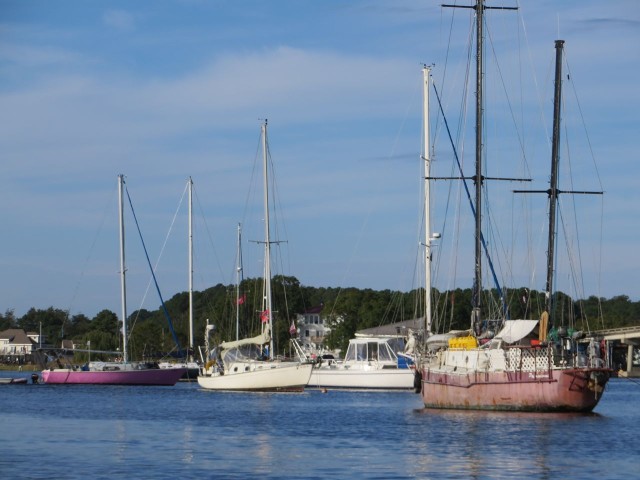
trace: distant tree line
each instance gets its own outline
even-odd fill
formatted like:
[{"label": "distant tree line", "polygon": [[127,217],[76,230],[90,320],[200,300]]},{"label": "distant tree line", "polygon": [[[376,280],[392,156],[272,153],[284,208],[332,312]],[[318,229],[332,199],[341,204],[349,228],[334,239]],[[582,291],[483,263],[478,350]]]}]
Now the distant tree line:
[{"label": "distant tree line", "polygon": [[[272,279],[274,336],[277,354],[288,353],[289,328],[298,315],[320,304],[324,305],[322,316],[329,320],[332,330],[325,342],[329,348],[345,348],[348,341],[359,330],[423,316],[424,290],[418,289],[408,292],[350,288],[312,287],[301,285],[297,278],[279,275]],[[193,293],[193,328],[195,349],[204,344],[204,332],[207,321],[215,326],[211,341],[216,342],[256,335],[260,330],[263,290],[263,281],[259,278],[244,279],[237,291],[235,285],[216,285],[203,291]],[[60,347],[62,340],[72,340],[79,349],[90,343],[91,350],[117,351],[121,346],[121,324],[116,313],[104,309],[91,319],[81,313],[72,315],[61,309],[51,307],[44,310],[33,308],[17,319],[11,309],[0,315],[0,331],[11,328],[21,328],[29,332],[42,332],[49,345]],[[586,299],[574,300],[560,292],[554,296],[555,311],[551,312],[552,323],[583,329],[596,330],[637,325],[640,321],[640,302],[633,302],[625,294],[608,299],[592,296]],[[132,312],[128,319],[130,356],[136,359],[181,356],[174,341],[164,309],[160,307],[153,311],[144,309]],[[486,318],[538,318],[544,309],[544,293],[519,288],[505,291],[501,300],[494,289],[484,292],[483,303]],[[472,289],[457,289],[450,291],[433,291],[434,328],[438,331],[469,328],[472,303]],[[164,303],[183,353],[189,345],[189,292],[181,292]]]}]

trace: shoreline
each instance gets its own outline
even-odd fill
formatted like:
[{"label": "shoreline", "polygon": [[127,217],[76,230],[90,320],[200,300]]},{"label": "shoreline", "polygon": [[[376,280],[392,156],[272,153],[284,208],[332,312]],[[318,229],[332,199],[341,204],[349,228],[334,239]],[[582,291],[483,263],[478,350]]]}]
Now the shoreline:
[{"label": "shoreline", "polygon": [[0,371],[4,371],[27,372],[38,372],[42,370],[38,365],[32,364],[14,365],[16,364],[0,364]]}]

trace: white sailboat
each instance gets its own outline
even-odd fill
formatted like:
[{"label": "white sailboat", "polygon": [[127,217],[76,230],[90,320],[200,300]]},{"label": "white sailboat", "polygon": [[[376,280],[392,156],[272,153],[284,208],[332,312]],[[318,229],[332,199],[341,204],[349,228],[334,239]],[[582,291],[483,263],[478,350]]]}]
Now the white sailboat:
[{"label": "white sailboat", "polygon": [[208,390],[252,391],[302,391],[308,383],[313,365],[307,361],[299,346],[292,340],[299,357],[299,360],[283,360],[274,357],[274,344],[272,335],[273,317],[271,286],[271,248],[269,211],[267,120],[261,126],[263,158],[265,234],[264,247],[264,280],[263,305],[261,310],[262,330],[260,334],[254,337],[222,342],[218,347],[211,348],[209,335],[215,328],[207,323],[205,334],[205,344],[208,361],[198,377],[198,382],[201,387]]},{"label": "white sailboat", "polygon": [[[553,255],[556,234],[554,213],[558,193],[557,176],[562,74],[562,40],[556,41],[556,65],[551,186],[547,191],[526,191],[548,193],[550,203],[546,304],[540,320],[484,319],[482,305],[482,212],[481,205],[484,181],[482,143],[483,33],[484,0],[477,0],[474,8],[476,17],[477,76],[476,117],[476,174],[474,178],[476,193],[474,211],[476,223],[475,242],[475,273],[472,318],[469,330],[431,335],[431,313],[427,314],[426,330],[427,336],[424,348],[420,353],[417,371],[417,389],[426,408],[553,412],[589,412],[597,405],[611,373],[605,364],[599,339],[577,332],[573,336],[556,329],[557,338],[547,338],[548,322],[553,314],[551,303],[554,264]],[[483,326],[493,322],[501,327],[496,334]],[[602,193],[598,192],[570,192],[561,193]],[[551,318],[557,325],[561,319]]]}]

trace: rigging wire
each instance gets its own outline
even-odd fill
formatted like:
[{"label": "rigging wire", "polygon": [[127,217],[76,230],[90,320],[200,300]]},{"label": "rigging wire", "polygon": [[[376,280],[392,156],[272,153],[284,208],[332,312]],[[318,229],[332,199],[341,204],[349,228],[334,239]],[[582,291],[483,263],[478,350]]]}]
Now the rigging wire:
[{"label": "rigging wire", "polygon": [[79,292],[82,278],[84,277],[89,262],[93,255],[98,239],[102,237],[102,233],[110,207],[113,203],[118,189],[113,189],[111,196],[106,200],[105,204],[99,225],[86,256],[83,266],[80,273],[80,277],[77,281],[68,307],[66,311],[68,316],[72,309]]},{"label": "rigging wire", "polygon": [[167,320],[173,337],[175,342],[178,347],[179,351],[182,351],[177,335],[173,327],[173,323],[167,309],[161,293],[159,287],[148,253],[141,231],[140,226],[133,207],[132,200],[127,187],[125,184],[125,189],[131,210],[143,248],[147,262],[151,270],[153,279],[161,304],[163,312]]},{"label": "rigging wire", "polygon": [[[598,183],[599,189],[604,192],[602,180],[596,161],[595,155],[589,134],[581,105],[571,71],[567,56],[565,54],[565,63],[568,74],[567,77],[572,88],[570,89],[573,94],[580,117],[592,163]],[[603,249],[599,247],[598,254],[598,266],[597,270],[598,274],[597,284],[598,298],[599,317],[602,323],[603,321],[602,302],[600,293],[602,289],[602,272],[603,258],[602,260]],[[601,201],[601,216],[599,238],[599,245],[603,245],[604,211],[604,194]]]},{"label": "rigging wire", "polygon": [[[157,271],[158,267],[169,238],[173,229],[175,222],[186,193],[188,189],[188,184],[183,191],[183,192],[173,217],[161,248],[157,259],[155,264],[152,268],[152,273]],[[138,312],[142,309],[153,280],[153,274],[151,279],[150,278],[145,291],[141,300]],[[135,320],[134,323],[135,326]]]}]

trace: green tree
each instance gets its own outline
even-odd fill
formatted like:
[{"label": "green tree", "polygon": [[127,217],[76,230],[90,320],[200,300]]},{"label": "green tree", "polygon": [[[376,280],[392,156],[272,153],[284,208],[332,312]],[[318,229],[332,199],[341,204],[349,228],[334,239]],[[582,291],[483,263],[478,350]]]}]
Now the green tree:
[{"label": "green tree", "polygon": [[[424,308],[424,289],[416,289],[410,292],[365,289],[303,286],[294,276],[275,275],[272,281],[274,320],[274,337],[278,354],[287,350],[289,335],[289,329],[292,319],[312,307],[324,304],[323,316],[329,320],[332,331],[324,341],[329,348],[345,348],[358,330],[422,316]],[[245,302],[238,306],[235,285],[219,284],[193,294],[194,319],[194,346],[204,345],[204,334],[206,321],[216,325],[216,341],[236,339],[236,309],[240,311],[240,337],[255,336],[260,330],[263,280],[259,278],[244,279],[240,287]],[[70,317],[65,311],[51,307],[45,310],[31,309],[22,317],[16,320],[13,310],[7,310],[0,318],[0,329],[21,328],[29,332],[38,332],[41,326],[48,343],[58,347],[62,339],[71,339],[78,345],[86,346],[90,342],[92,350],[114,351],[121,348],[121,324],[116,314],[108,310],[103,310],[90,320],[81,313]],[[592,330],[638,325],[640,321],[640,303],[623,294],[607,299],[593,296],[576,300],[561,292],[554,294],[554,309],[552,316],[554,324]],[[132,358],[154,355],[164,355],[176,348],[163,309],[141,310],[132,314],[129,321]],[[434,323],[432,331],[440,333],[453,329],[464,330],[470,327],[472,291],[468,288],[445,291],[432,290]],[[539,318],[545,306],[545,292],[514,288],[504,290],[510,318]],[[182,347],[186,348],[189,337],[189,304],[187,292],[180,292],[164,303]],[[486,316],[495,315],[497,319],[503,314],[495,290],[486,290],[483,294],[483,303]],[[91,353],[92,359],[98,358],[98,354]]]},{"label": "green tree", "polygon": [[92,349],[110,351],[115,351],[121,348],[121,325],[116,314],[108,309],[99,312],[91,321],[90,330],[80,338],[84,340],[91,340]]},{"label": "green tree", "polygon": [[4,315],[0,314],[0,331],[8,329],[15,328],[17,324],[13,309],[7,309]]},{"label": "green tree", "polygon": [[76,314],[71,317],[70,322],[70,326],[67,330],[66,335],[72,338],[76,338],[84,335],[91,330],[92,325],[90,319],[83,314]]},{"label": "green tree", "polygon": [[18,321],[18,327],[28,332],[39,332],[42,326],[42,332],[49,344],[60,346],[61,339],[66,338],[65,331],[65,325],[68,325],[68,315],[66,311],[50,307],[45,310],[32,308],[22,317]]}]

